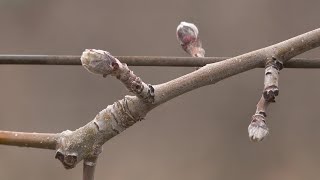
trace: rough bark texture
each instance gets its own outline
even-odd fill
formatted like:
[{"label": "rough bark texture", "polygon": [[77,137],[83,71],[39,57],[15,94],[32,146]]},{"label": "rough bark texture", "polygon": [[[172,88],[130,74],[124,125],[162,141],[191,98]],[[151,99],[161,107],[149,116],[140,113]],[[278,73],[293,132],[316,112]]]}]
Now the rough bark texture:
[{"label": "rough bark texture", "polygon": [[[112,105],[110,105],[105,109],[99,112],[93,120],[84,126],[74,131],[67,130],[60,134],[60,137],[56,153],[56,158],[61,161],[65,168],[69,169],[75,167],[76,164],[82,160],[85,159],[98,156],[102,149],[102,145],[107,141],[113,137],[120,133],[137,122],[142,120],[146,116],[146,111],[137,111],[137,109],[129,109],[129,106],[136,107],[133,100],[144,102],[140,98],[136,99],[131,96],[126,96],[125,98],[116,102]],[[138,107],[146,109],[145,107],[137,106]]]}]

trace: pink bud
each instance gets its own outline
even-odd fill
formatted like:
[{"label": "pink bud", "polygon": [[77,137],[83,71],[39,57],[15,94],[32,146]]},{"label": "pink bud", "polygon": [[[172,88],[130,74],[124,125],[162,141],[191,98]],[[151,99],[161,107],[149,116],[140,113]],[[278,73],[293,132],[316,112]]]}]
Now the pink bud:
[{"label": "pink bud", "polygon": [[184,51],[185,51],[189,54],[194,57],[204,57],[205,52],[203,48],[200,40],[198,36],[199,32],[197,27],[194,24],[185,22],[182,22],[178,25],[176,33],[177,37],[177,38],[180,44]]}]

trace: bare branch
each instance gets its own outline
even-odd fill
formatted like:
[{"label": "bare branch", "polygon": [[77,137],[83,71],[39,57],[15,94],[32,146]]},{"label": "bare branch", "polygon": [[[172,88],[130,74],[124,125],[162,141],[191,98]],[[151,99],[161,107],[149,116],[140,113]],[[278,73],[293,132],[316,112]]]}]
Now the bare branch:
[{"label": "bare branch", "polygon": [[[127,96],[123,99],[116,102],[100,112],[94,119],[94,120],[74,131],[64,131],[58,135],[56,150],[56,158],[60,160],[66,169],[75,167],[79,161],[93,157],[97,157],[100,153],[102,144],[144,118],[149,111],[161,104],[171,99],[200,87],[216,83],[231,76],[265,65],[272,56],[285,63],[289,59],[304,52],[319,46],[320,44],[320,28],[312,31],[271,46],[219,62],[213,64],[209,64],[195,71],[183,76],[165,83],[154,86],[154,103],[147,102],[137,94],[137,96]],[[86,63],[88,69],[95,73],[117,75],[116,71],[122,65],[116,58],[110,58],[111,54],[106,54],[108,62],[101,62],[98,57],[98,61],[90,61]],[[267,105],[262,101],[259,111],[266,109]],[[100,68],[90,69],[96,65]],[[119,67],[114,65],[112,62],[116,62]],[[198,57],[195,61],[199,61]]]},{"label": "bare branch", "polygon": [[[99,113],[94,120],[90,122],[86,125],[74,131],[70,131],[63,133],[65,134],[61,139],[57,149],[56,156],[63,164],[67,168],[73,168],[79,161],[100,153],[101,146],[108,140],[121,132],[135,123],[143,119],[150,110],[163,103],[173,98],[197,88],[215,83],[221,80],[240,73],[260,66],[266,64],[268,59],[272,57],[276,57],[284,62],[294,56],[316,47],[320,45],[320,29],[318,29],[296,37],[269,47],[258,50],[220,62],[204,66],[198,70],[168,82],[155,86],[155,103],[149,103],[140,98],[127,96],[122,100],[115,103]],[[110,74],[110,68],[104,67],[101,69],[93,69],[95,73],[101,73],[100,70],[107,70],[101,74]]]},{"label": "bare branch", "polygon": [[248,127],[248,131],[250,140],[254,142],[258,142],[263,140],[269,133],[269,130],[266,123],[266,112],[267,108],[270,103],[271,102],[266,101],[263,95],[262,96],[257,105],[255,114],[252,117],[252,119],[250,124]]},{"label": "bare branch", "polygon": [[88,49],[83,52],[81,57],[81,61],[84,67],[90,72],[103,75],[105,78],[108,74],[116,77],[126,86],[129,91],[134,93],[138,97],[149,103],[154,103],[154,88],[150,84],[148,85],[145,83],[129,69],[127,65],[122,63],[108,52],[102,50]]},{"label": "bare branch", "polygon": [[272,56],[271,60],[266,63],[265,74],[264,85],[263,96],[266,101],[271,102],[275,102],[275,97],[278,96],[279,92],[278,82],[279,80],[279,72],[283,67],[283,63],[280,61],[273,57]]},{"label": "bare branch", "polygon": [[[129,66],[162,66],[185,67],[199,67],[204,66],[208,64],[219,62],[230,58],[232,57],[206,57],[202,58],[196,57],[177,57],[155,56],[114,56],[118,59]],[[80,56],[64,55],[0,55],[0,64],[25,65],[82,65],[80,60]],[[284,64],[285,68],[320,68],[320,58],[294,58]],[[264,64],[257,67],[258,68],[265,68]]]},{"label": "bare branch", "polygon": [[[103,144],[110,139],[123,131],[137,122],[142,120],[150,109],[151,104],[146,102],[139,98],[130,96],[126,96],[125,98],[116,102],[112,105],[110,105],[105,109],[99,112],[94,119],[94,120],[74,131],[65,131],[60,134],[60,137],[58,142],[56,154],[56,158],[61,161],[65,168],[68,169],[75,167],[77,163],[84,159],[85,159],[97,156],[101,153]],[[129,109],[129,107],[133,107],[137,109]]]},{"label": "bare branch", "polygon": [[98,157],[94,157],[86,159],[85,158],[83,165],[83,180],[94,180],[94,177],[95,169]]},{"label": "bare branch", "polygon": [[29,147],[47,149],[52,149],[52,150],[56,149],[57,141],[58,138],[57,134],[43,133],[34,133],[20,132],[4,131],[0,131],[0,144],[24,147]]},{"label": "bare branch", "polygon": [[250,124],[248,128],[249,136],[249,137],[253,142],[257,142],[261,141],[269,134],[269,130],[266,123],[266,119],[267,115],[266,111],[269,104],[275,102],[276,95],[277,97],[279,93],[279,86],[278,88],[279,80],[279,72],[283,67],[283,63],[275,58],[276,57],[271,57],[266,63],[266,65],[264,77],[264,89],[262,95],[257,105],[257,108],[255,113],[252,117],[251,123]]},{"label": "bare branch", "polygon": [[213,84],[231,76],[247,71],[251,69],[265,65],[268,59],[275,57],[285,63],[287,61],[291,58],[316,47],[320,46],[320,28],[282,42],[271,46],[254,51],[235,57],[219,62],[213,64],[209,64],[203,67],[196,71],[190,73],[178,78],[162,84],[155,86],[155,104],[160,104],[182,94],[203,86]]}]

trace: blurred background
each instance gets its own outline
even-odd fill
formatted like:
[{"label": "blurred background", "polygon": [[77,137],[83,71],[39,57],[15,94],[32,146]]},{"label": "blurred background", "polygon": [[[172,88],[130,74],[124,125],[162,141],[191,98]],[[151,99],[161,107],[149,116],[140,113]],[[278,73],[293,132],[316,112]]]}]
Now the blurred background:
[{"label": "blurred background", "polygon": [[[256,69],[225,80],[214,85],[201,88],[179,97],[155,109],[147,115],[146,120],[138,123],[106,143],[99,159],[95,179],[122,180],[140,180],[144,179],[159,180],[188,180],[201,179],[246,180],[250,179],[271,180],[276,179],[287,180],[316,179],[320,176],[319,165],[320,160],[319,129],[320,123],[318,113],[320,83],[319,79],[320,69],[283,69],[280,78],[280,95],[268,111],[268,123],[271,133],[262,143],[255,144],[249,141],[247,128],[263,88],[263,69]],[[0,54],[38,54],[61,55],[80,55],[85,48],[92,48],[108,50],[114,55],[175,56],[187,56],[178,45],[175,35],[176,28],[180,21],[194,22],[198,27],[207,56],[234,56],[270,45],[319,27],[320,1],[282,0],[240,0],[236,1],[220,0],[211,0],[197,1],[192,0],[132,1],[111,0],[107,1],[67,0],[63,1],[23,0],[0,0]],[[89,73],[80,66],[40,66],[0,65],[0,130],[39,132],[60,132],[67,129],[74,130],[92,120],[99,111],[129,93],[115,78],[104,78]],[[82,164],[71,170],[66,170],[54,157],[54,151],[6,146],[0,145],[0,179],[17,180],[64,179],[77,180],[82,178]],[[131,67],[147,83],[158,84],[191,72],[195,68],[137,67]],[[320,50],[316,49],[299,57],[320,57]]]}]

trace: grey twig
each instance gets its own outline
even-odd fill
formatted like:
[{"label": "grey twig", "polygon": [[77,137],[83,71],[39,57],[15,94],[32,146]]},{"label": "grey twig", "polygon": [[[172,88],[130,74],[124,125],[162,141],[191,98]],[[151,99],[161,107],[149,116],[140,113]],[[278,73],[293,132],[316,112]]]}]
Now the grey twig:
[{"label": "grey twig", "polygon": [[98,157],[91,157],[93,158],[84,159],[83,168],[83,180],[94,180],[94,177],[95,169]]},{"label": "grey twig", "polygon": [[258,102],[256,111],[252,118],[251,122],[248,128],[249,136],[249,137],[253,142],[257,142],[261,141],[269,134],[269,130],[266,123],[266,119],[267,115],[266,111],[269,104],[275,102],[276,95],[277,97],[279,93],[279,86],[278,88],[279,80],[279,73],[280,71],[283,67],[283,62],[274,57],[271,57],[266,63],[266,65],[264,77],[264,87],[263,91],[262,96]]},{"label": "grey twig", "polygon": [[129,69],[127,65],[122,63],[108,52],[100,50],[90,49],[86,49],[83,53],[81,57],[81,61],[83,66],[90,72],[97,74],[103,75],[105,78],[108,74],[116,77],[126,86],[129,91],[134,93],[138,97],[149,103],[154,103],[154,88],[150,84],[148,85],[145,83]]},{"label": "grey twig", "polygon": [[251,141],[256,142],[262,141],[269,133],[269,130],[266,123],[266,112],[267,108],[270,103],[270,102],[265,100],[264,96],[262,94],[262,96],[257,104],[255,113],[252,117],[251,123],[249,124],[248,129],[249,137]]},{"label": "grey twig", "polygon": [[279,92],[278,82],[279,80],[279,73],[280,71],[283,67],[283,63],[279,60],[278,60],[274,57],[272,57],[271,60],[266,63],[265,73],[264,84],[263,96],[266,101],[271,102],[275,102],[275,97],[278,96]]}]

